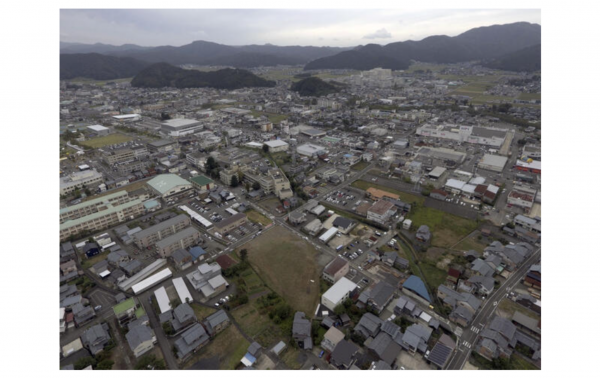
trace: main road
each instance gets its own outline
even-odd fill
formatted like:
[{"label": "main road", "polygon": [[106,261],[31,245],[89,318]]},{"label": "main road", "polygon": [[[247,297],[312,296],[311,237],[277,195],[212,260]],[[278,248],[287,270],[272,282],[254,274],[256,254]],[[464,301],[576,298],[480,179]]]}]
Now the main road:
[{"label": "main road", "polygon": [[459,337],[457,347],[446,369],[451,370],[461,370],[468,359],[473,348],[478,334],[484,326],[484,324],[493,314],[500,301],[505,297],[527,272],[532,264],[540,257],[540,252],[541,248],[538,248],[522,265],[519,269],[515,272],[491,295],[488,298],[468,328],[463,330],[461,337]]}]

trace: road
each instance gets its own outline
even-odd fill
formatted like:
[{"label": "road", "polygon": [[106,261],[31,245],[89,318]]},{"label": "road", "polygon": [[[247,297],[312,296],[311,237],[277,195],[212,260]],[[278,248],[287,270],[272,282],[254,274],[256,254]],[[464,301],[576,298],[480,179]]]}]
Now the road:
[{"label": "road", "polygon": [[461,370],[469,357],[479,332],[483,329],[485,322],[490,319],[495,311],[498,304],[520,280],[527,272],[530,267],[540,256],[540,249],[538,249],[523,263],[521,267],[508,278],[486,301],[468,328],[463,330],[462,334],[458,339],[457,344],[457,348],[446,369],[449,370]]}]

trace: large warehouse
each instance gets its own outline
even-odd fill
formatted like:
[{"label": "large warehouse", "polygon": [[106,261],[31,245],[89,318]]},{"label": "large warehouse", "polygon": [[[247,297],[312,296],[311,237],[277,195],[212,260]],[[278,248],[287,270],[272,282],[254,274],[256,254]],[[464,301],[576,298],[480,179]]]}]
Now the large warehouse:
[{"label": "large warehouse", "polygon": [[328,151],[323,147],[318,145],[307,143],[308,144],[304,144],[297,147],[297,153],[301,155],[312,157],[314,157],[322,153],[326,153]]},{"label": "large warehouse", "polygon": [[441,125],[425,125],[417,129],[417,135],[452,140],[459,142],[463,142],[498,147],[502,146],[506,137],[507,131],[502,129],[488,128],[473,126]]},{"label": "large warehouse", "polygon": [[87,126],[87,129],[91,131],[94,134],[98,136],[104,136],[109,134],[110,133],[110,129],[101,125],[93,125],[91,126]]},{"label": "large warehouse", "polygon": [[502,172],[509,158],[503,156],[487,154],[486,153],[478,164],[478,167],[482,169],[498,172]]},{"label": "large warehouse", "polygon": [[188,181],[175,174],[163,174],[155,177],[147,182],[148,187],[155,193],[165,199],[166,198],[186,191],[192,188],[192,184]]},{"label": "large warehouse", "polygon": [[418,155],[426,157],[445,161],[448,160],[455,162],[456,164],[460,164],[464,161],[466,157],[466,153],[461,152],[446,148],[421,147],[418,151]]},{"label": "large warehouse", "polygon": [[163,133],[173,137],[178,137],[186,135],[195,133],[203,128],[202,122],[192,119],[171,119],[162,123],[161,130]]}]

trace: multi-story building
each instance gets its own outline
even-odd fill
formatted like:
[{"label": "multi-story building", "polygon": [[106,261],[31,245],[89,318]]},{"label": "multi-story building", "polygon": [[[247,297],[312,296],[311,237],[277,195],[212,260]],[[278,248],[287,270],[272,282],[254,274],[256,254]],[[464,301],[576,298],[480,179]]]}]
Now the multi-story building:
[{"label": "multi-story building", "polygon": [[239,167],[236,165],[234,165],[229,168],[220,170],[220,180],[227,185],[231,185],[232,180],[233,176],[237,176],[239,181]]},{"label": "multi-story building", "polygon": [[396,211],[396,208],[394,204],[388,201],[384,200],[380,200],[369,208],[367,212],[367,219],[381,224],[385,224]]},{"label": "multi-story building", "polygon": [[155,243],[156,250],[163,258],[170,257],[172,253],[178,249],[186,249],[193,246],[197,244],[200,239],[200,232],[192,226],[186,228]]},{"label": "multi-story building", "polygon": [[506,130],[473,126],[443,125],[428,125],[430,124],[421,126],[417,130],[417,135],[445,139],[449,139],[458,142],[463,142],[486,145],[496,147],[502,146],[506,137],[507,132]]},{"label": "multi-story building", "polygon": [[134,241],[139,248],[146,248],[153,245],[158,241],[177,233],[190,225],[191,221],[189,217],[183,213],[177,216],[143,230],[134,234]]},{"label": "multi-story building", "polygon": [[242,213],[238,213],[214,225],[214,230],[222,235],[238,227],[246,222],[247,218],[246,214]]},{"label": "multi-story building", "polygon": [[202,122],[192,119],[171,119],[162,123],[161,128],[162,133],[174,137],[178,137],[186,135],[195,133],[203,128]]},{"label": "multi-story building", "polygon": [[140,215],[144,214],[145,210],[141,199],[136,199],[125,203],[114,205],[109,202],[102,205],[99,211],[90,214],[76,219],[69,219],[60,225],[60,240],[63,241],[67,239],[72,235],[75,235],[83,231],[91,231],[102,230],[119,223],[123,222],[127,220],[131,220]]},{"label": "multi-story building", "polygon": [[156,153],[160,152],[167,153],[179,153],[180,151],[179,145],[176,141],[166,140],[164,139],[153,142],[147,144],[148,151],[152,153]]},{"label": "multi-story building", "polygon": [[136,158],[136,152],[130,148],[121,148],[117,149],[108,151],[103,155],[103,159],[107,164],[112,165],[118,163],[131,161]]},{"label": "multi-story building", "polygon": [[130,197],[126,191],[120,191],[99,198],[79,203],[79,204],[60,209],[60,224],[70,219],[77,219],[97,212],[105,209],[109,204],[115,206],[123,204],[130,201]]},{"label": "multi-story building", "polygon": [[265,194],[273,193],[278,196],[278,198],[282,200],[293,196],[293,191],[292,193],[290,182],[280,169],[275,168],[267,170],[264,174],[256,169],[251,168],[247,166],[241,168],[244,175],[244,180],[252,184],[256,182],[260,185]]},{"label": "multi-story building", "polygon": [[338,256],[325,267],[323,271],[323,279],[331,283],[335,283],[336,282],[343,277],[349,272],[349,262],[341,257]]},{"label": "multi-story building", "polygon": [[207,158],[207,156],[201,153],[197,152],[198,153],[189,153],[186,155],[186,159],[187,163],[202,170],[203,171],[205,171],[205,166]]},{"label": "multi-story building", "polygon": [[115,168],[119,174],[123,175],[127,175],[129,173],[136,171],[140,171],[147,168],[150,164],[148,161],[141,161],[137,160],[139,161],[133,161],[128,163],[116,164]]},{"label": "multi-story building", "polygon": [[93,169],[73,173],[67,176],[60,179],[60,194],[65,195],[73,192],[84,187],[91,187],[96,184],[99,184],[103,182],[103,174]]}]

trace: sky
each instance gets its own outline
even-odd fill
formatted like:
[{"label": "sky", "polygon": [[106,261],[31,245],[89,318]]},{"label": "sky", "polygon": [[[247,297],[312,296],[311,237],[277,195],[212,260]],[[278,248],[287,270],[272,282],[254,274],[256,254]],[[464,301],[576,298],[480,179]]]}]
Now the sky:
[{"label": "sky", "polygon": [[522,21],[541,24],[541,10],[535,9],[432,10],[400,10],[396,9],[376,10],[352,9],[308,10],[214,9],[173,10],[161,9],[61,9],[60,14],[60,40],[64,42],[99,43],[118,45],[129,43],[145,46],[159,46],[164,45],[181,46],[197,40],[201,40],[230,45],[242,45],[255,44],[331,46],[348,47],[371,43],[382,44],[408,40],[419,40],[432,35],[442,35],[455,36],[476,27],[517,22]]}]

